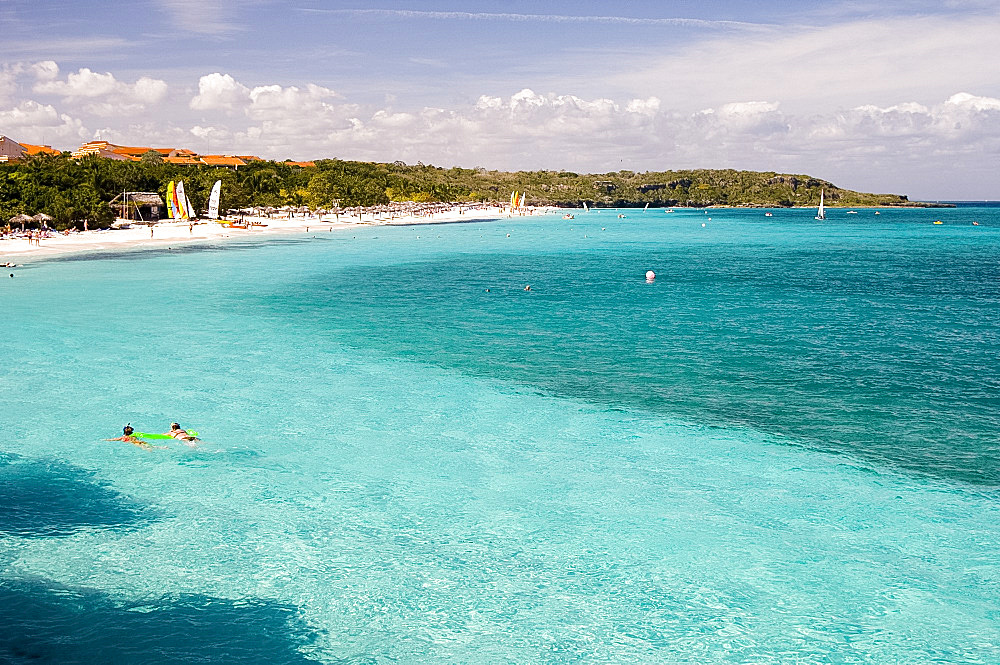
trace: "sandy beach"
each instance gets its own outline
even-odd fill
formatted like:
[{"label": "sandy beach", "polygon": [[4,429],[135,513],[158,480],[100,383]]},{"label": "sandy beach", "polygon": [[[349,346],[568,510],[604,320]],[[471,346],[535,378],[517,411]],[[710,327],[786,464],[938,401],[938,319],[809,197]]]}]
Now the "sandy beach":
[{"label": "sandy beach", "polygon": [[124,228],[65,233],[50,231],[48,237],[42,237],[38,246],[24,236],[0,238],[0,265],[7,263],[21,264],[25,259],[70,253],[130,250],[161,247],[193,242],[220,241],[268,235],[313,232],[329,232],[373,225],[397,225],[434,224],[481,221],[502,218],[513,218],[551,213],[557,209],[525,207],[512,213],[505,207],[455,205],[439,211],[400,215],[367,211],[361,213],[319,216],[307,214],[260,216],[245,215],[223,220],[249,224],[248,228],[234,228],[217,221],[197,220],[193,222],[166,220],[150,225],[134,223]]}]

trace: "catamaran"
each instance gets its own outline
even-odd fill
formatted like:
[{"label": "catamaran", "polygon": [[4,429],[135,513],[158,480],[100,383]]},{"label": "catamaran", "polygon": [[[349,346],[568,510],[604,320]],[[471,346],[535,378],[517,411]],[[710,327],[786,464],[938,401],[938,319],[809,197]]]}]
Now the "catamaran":
[{"label": "catamaran", "polygon": [[173,201],[175,208],[177,219],[185,220],[189,219],[189,210],[187,207],[188,203],[182,181],[178,181],[175,187]]},{"label": "catamaran", "polygon": [[214,184],[210,194],[208,209],[208,217],[213,220],[217,220],[219,216],[218,213],[221,190],[221,180],[217,180]]},{"label": "catamaran", "polygon": [[821,196],[817,214],[815,217],[816,220],[825,220],[824,195],[824,191],[825,190],[821,189]]}]

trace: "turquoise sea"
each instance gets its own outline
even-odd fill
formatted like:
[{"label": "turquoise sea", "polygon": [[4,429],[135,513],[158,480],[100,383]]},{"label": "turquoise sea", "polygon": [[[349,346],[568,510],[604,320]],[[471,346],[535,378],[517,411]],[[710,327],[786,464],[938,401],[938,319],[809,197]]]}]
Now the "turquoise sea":
[{"label": "turquoise sea", "polygon": [[[943,210],[834,211],[821,223],[810,210],[608,211],[475,223],[363,229],[34,261],[0,282],[4,336],[0,374],[0,663],[998,663],[1000,651],[1000,208],[961,207]],[[202,433],[195,449],[173,442],[153,451],[111,441],[128,421],[140,431],[165,431],[173,420]]]}]

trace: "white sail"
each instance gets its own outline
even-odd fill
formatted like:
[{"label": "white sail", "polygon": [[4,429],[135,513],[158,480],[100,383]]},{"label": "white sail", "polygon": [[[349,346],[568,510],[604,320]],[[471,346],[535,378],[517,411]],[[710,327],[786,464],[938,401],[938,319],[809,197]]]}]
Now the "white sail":
[{"label": "white sail", "polygon": [[197,219],[197,214],[189,198],[185,197],[186,199],[186,203],[190,218]]},{"label": "white sail", "polygon": [[178,219],[188,219],[190,215],[190,209],[184,189],[182,181],[178,181],[175,187],[175,194],[178,206]]},{"label": "white sail", "polygon": [[218,213],[221,188],[221,180],[217,180],[213,186],[210,196],[208,207],[208,217],[211,219],[218,219]]},{"label": "white sail", "polygon": [[824,195],[824,191],[825,190],[821,189],[821,197],[817,213],[815,219],[820,220],[825,220]]},{"label": "white sail", "polygon": [[587,204],[584,200],[583,205],[583,207],[585,212],[589,212],[589,209]]}]

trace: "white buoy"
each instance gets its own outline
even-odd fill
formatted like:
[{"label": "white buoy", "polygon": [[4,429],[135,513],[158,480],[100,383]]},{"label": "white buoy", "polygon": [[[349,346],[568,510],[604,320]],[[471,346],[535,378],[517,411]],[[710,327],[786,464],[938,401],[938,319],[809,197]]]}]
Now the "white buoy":
[{"label": "white buoy", "polygon": [[705,225],[707,224],[703,223],[701,225],[703,228],[707,226]]},{"label": "white buoy", "polygon": [[655,279],[655,272],[651,270],[649,270],[645,273],[646,281],[649,282],[653,282]]}]

